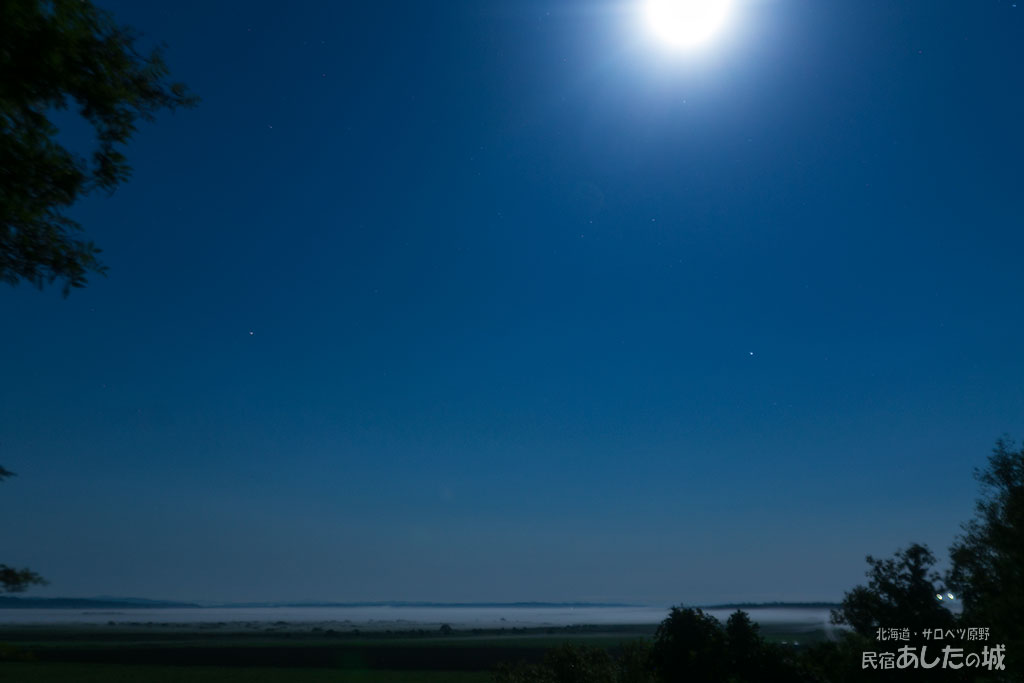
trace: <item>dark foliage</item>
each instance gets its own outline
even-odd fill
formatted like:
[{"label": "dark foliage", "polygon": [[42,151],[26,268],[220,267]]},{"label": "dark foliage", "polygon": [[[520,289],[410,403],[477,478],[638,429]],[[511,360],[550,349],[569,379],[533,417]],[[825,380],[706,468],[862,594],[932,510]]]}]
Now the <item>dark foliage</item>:
[{"label": "dark foliage", "polygon": [[832,611],[832,622],[849,626],[865,638],[876,638],[878,628],[906,628],[919,633],[928,628],[951,628],[954,624],[954,616],[935,596],[945,592],[938,575],[931,571],[936,559],[925,545],[913,544],[905,550],[897,550],[893,558],[885,559],[866,558],[870,568],[867,573],[869,581],[867,586],[858,586],[846,593],[839,609]]},{"label": "dark foliage", "polygon": [[621,683],[653,683],[655,679],[651,661],[652,645],[646,641],[631,641],[624,645],[616,664],[617,672],[616,682]]},{"label": "dark foliage", "polygon": [[997,441],[985,470],[977,470],[974,475],[982,485],[982,494],[976,504],[976,517],[963,525],[963,532],[950,549],[952,567],[947,577],[948,584],[962,599],[964,609],[962,619],[964,626],[989,627],[993,642],[1006,644],[1006,670],[1019,676],[1024,668],[1024,548],[1024,445],[1017,451],[1012,441],[1004,438]]},{"label": "dark foliage", "polygon": [[[1017,450],[1009,439],[999,439],[985,468],[974,473],[982,485],[982,494],[976,505],[976,517],[963,525],[963,533],[949,550],[952,566],[945,579],[949,589],[963,604],[963,614],[954,616],[935,595],[947,592],[937,575],[930,570],[936,560],[926,547],[915,544],[884,561],[868,557],[870,582],[847,593],[839,610],[833,611],[833,622],[850,626],[856,631],[838,643],[815,648],[805,656],[805,663],[821,681],[873,680],[871,671],[826,672],[838,662],[854,666],[862,651],[897,651],[902,645],[928,646],[928,661],[941,655],[944,643],[922,639],[923,630],[989,628],[988,641],[964,644],[965,652],[979,653],[984,646],[1005,645],[1005,671],[977,671],[942,669],[896,671],[885,674],[898,680],[943,681],[989,681],[1022,680],[1019,673],[1024,665],[1024,621],[1020,616],[1024,611],[1024,448]],[[910,642],[876,641],[877,628],[907,628],[911,633]]]},{"label": "dark foliage", "polygon": [[743,683],[770,680],[783,680],[794,682],[808,680],[799,667],[790,648],[767,643],[760,634],[758,625],[750,620],[748,613],[738,610],[731,615],[724,628],[715,618],[699,609],[676,607],[658,628],[652,653],[652,663],[659,680],[677,682],[687,681]]},{"label": "dark foliage", "polygon": [[20,592],[32,585],[44,585],[47,583],[41,576],[34,572],[27,569],[16,569],[0,563],[0,593]]},{"label": "dark foliage", "polygon": [[725,681],[728,668],[725,632],[717,619],[698,608],[685,608],[681,607],[672,607],[669,615],[660,625],[656,633],[652,657],[656,673],[661,681],[699,681],[710,683]]},{"label": "dark foliage", "polygon": [[[64,294],[87,283],[87,272],[104,273],[106,268],[97,260],[98,247],[78,236],[81,226],[62,213],[80,197],[98,188],[110,192],[130,176],[130,168],[119,147],[132,137],[138,120],[152,121],[157,110],[196,105],[198,99],[180,83],[164,83],[168,71],[159,47],[146,57],[135,50],[138,33],[116,24],[110,14],[83,0],[5,0],[0,3],[0,235],[0,279],[16,285],[22,279],[40,287],[61,278]],[[97,146],[90,162],[78,157],[55,141],[57,129],[47,117],[47,111],[66,109],[71,100],[96,132]]]},{"label": "dark foliage", "polygon": [[731,670],[742,680],[754,680],[760,670],[765,650],[765,644],[759,633],[759,626],[750,620],[749,615],[741,610],[736,610],[728,619],[725,628]]},{"label": "dark foliage", "polygon": [[619,680],[616,666],[611,656],[603,649],[565,644],[553,649],[547,653],[540,664],[532,664],[523,662],[513,665],[505,664],[500,666],[494,677],[495,683],[615,683]]},{"label": "dark foliage", "polygon": [[813,680],[797,660],[794,649],[765,642],[747,613],[736,610],[724,628],[717,619],[697,608],[674,607],[658,629],[653,642],[633,641],[623,645],[616,658],[599,649],[566,645],[550,651],[540,663],[520,662],[514,665],[504,664],[495,674],[495,683],[575,683],[585,681],[616,683],[652,683],[656,681],[716,683],[751,683],[776,680],[800,683]]},{"label": "dark foliage", "polygon": [[[848,632],[837,640],[818,643],[801,652],[800,663],[806,680],[818,683],[860,683],[864,681],[878,680],[879,672],[861,667],[862,653],[868,651],[875,651],[879,649],[877,641],[859,635],[853,632]],[[889,678],[896,678],[895,672],[891,671],[885,673]]]}]

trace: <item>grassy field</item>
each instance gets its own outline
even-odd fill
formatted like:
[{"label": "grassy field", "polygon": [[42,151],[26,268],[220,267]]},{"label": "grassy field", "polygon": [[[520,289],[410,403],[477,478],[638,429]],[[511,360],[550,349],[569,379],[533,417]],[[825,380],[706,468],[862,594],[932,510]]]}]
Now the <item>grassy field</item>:
[{"label": "grassy field", "polygon": [[540,660],[549,648],[568,642],[614,649],[626,641],[647,636],[653,628],[622,627],[617,629],[577,627],[568,629],[528,629],[501,631],[467,631],[445,636],[432,632],[352,634],[313,632],[162,632],[157,629],[127,630],[109,629],[0,629],[0,681],[16,683],[79,683],[178,682],[317,683],[329,681],[333,683],[482,683],[491,680],[491,673],[501,661]]},{"label": "grassy field", "polygon": [[285,683],[485,683],[492,679],[488,671],[405,671],[383,670],[345,670],[318,668],[289,668],[214,666],[168,666],[35,662],[28,663],[0,662],[0,680],[12,683]]},{"label": "grassy field", "polygon": [[[191,632],[154,629],[101,629],[36,628],[0,630],[0,681],[15,683],[80,683],[177,682],[316,683],[330,681],[334,683],[471,683],[491,681],[491,673],[501,662],[540,661],[549,649],[565,642],[604,648],[614,653],[627,641],[652,637],[655,626],[579,627],[557,628],[461,631],[448,635],[425,631],[363,634],[314,631],[264,632]],[[808,643],[823,637],[822,633],[793,633],[773,629],[765,635],[772,640]]]}]

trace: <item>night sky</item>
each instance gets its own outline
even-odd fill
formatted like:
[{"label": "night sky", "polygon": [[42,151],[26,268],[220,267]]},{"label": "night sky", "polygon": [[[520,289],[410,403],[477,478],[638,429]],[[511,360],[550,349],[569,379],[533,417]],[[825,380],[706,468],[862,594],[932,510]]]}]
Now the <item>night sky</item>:
[{"label": "night sky", "polygon": [[[444,2],[109,2],[97,3],[144,33],[143,48],[165,40],[171,73],[204,99],[200,105],[143,125],[126,151],[135,175],[112,196],[92,195],[71,212],[101,248],[110,272],[63,299],[59,288],[0,287],[0,464],[18,473],[0,489],[1,562],[37,571],[51,581],[36,596],[120,595],[195,600],[627,601],[657,604],[752,600],[836,600],[864,578],[865,560],[922,541],[942,559],[980,492],[972,476],[1001,434],[1024,438],[1024,73],[1024,7],[1002,0],[738,0],[726,30],[703,50],[671,50],[652,39],[635,2],[448,0]],[[66,144],[90,150],[89,128],[65,115],[58,118]]]}]

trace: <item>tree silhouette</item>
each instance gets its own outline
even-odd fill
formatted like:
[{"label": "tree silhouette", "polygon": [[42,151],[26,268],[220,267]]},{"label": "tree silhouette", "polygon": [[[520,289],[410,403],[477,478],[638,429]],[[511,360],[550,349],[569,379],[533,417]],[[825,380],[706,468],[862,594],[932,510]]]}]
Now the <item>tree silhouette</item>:
[{"label": "tree silhouette", "polygon": [[758,625],[750,620],[748,613],[738,609],[727,620],[725,630],[729,653],[731,669],[738,675],[740,680],[755,680],[761,667],[764,651],[764,641],[760,634]]},{"label": "tree silhouette", "polygon": [[[168,71],[159,46],[147,58],[135,51],[136,31],[116,24],[110,14],[93,6],[88,0],[3,0],[0,4],[0,279],[14,285],[23,279],[40,287],[63,278],[63,294],[87,284],[86,272],[106,273],[96,256],[101,250],[75,235],[82,227],[62,213],[80,197],[100,188],[111,193],[132,171],[118,148],[131,138],[139,119],[151,121],[159,109],[195,105],[199,100],[180,83],[165,84]],[[47,117],[48,111],[66,109],[71,99],[96,132],[97,144],[91,163],[78,157],[55,141],[58,128]],[[0,592],[14,592],[45,582],[37,573],[0,564]],[[0,466],[0,481],[14,474]]]},{"label": "tree silhouette", "polygon": [[875,639],[878,628],[904,628],[920,633],[926,628],[951,628],[955,620],[953,615],[936,596],[945,592],[936,573],[930,572],[936,560],[926,545],[912,544],[905,550],[899,550],[889,559],[876,559],[869,555],[866,559],[870,567],[867,573],[869,581],[867,586],[858,586],[846,593],[839,609],[831,612],[831,623],[848,625],[862,636]]},{"label": "tree silhouette", "polygon": [[1024,556],[1024,446],[1015,451],[1013,442],[1002,437],[996,443],[985,470],[975,470],[975,477],[982,483],[982,495],[976,503],[976,517],[963,525],[963,532],[950,549],[952,567],[946,580],[963,602],[963,621],[966,626],[989,627],[993,642],[1006,644],[1007,672],[1020,672],[1024,662]]},{"label": "tree silhouette", "polygon": [[672,608],[668,617],[663,620],[656,631],[652,659],[660,680],[673,682],[694,681],[713,683],[726,680],[728,668],[728,657],[725,635],[721,625],[715,617],[705,613],[699,608],[684,608],[680,606]]},{"label": "tree silhouette", "polygon": [[[62,213],[80,197],[100,188],[110,193],[132,172],[118,147],[130,140],[139,119],[153,121],[156,110],[194,105],[199,101],[182,83],[164,83],[168,71],[159,47],[144,58],[134,47],[138,34],[132,29],[116,25],[111,15],[85,0],[4,0],[0,5],[0,131],[0,279],[13,285],[24,279],[40,287],[62,278],[64,294],[87,283],[87,272],[106,273],[96,255],[101,251],[92,243],[76,236],[82,227]],[[57,130],[46,112],[68,108],[69,98],[95,130],[98,144],[90,163],[56,143]]]}]

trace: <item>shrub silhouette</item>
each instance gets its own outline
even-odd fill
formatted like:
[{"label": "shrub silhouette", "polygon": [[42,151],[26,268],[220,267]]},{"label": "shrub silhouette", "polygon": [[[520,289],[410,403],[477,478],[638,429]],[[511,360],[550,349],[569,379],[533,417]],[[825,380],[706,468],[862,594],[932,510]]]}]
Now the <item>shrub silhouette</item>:
[{"label": "shrub silhouette", "polygon": [[727,678],[728,664],[725,633],[717,619],[698,608],[685,608],[680,606],[672,608],[669,615],[659,626],[656,633],[652,656],[655,672],[660,680],[669,682],[698,681],[705,683],[725,682]]}]

